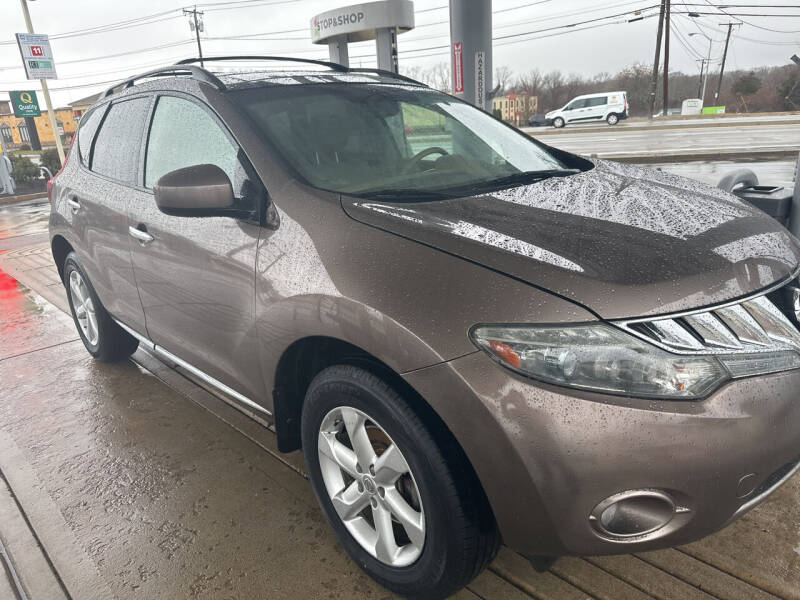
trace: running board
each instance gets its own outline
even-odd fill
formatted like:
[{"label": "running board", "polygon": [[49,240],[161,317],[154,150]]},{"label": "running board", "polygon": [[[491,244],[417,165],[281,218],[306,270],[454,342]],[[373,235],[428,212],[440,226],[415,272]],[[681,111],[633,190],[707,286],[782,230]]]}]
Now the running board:
[{"label": "running board", "polygon": [[146,337],[140,334],[114,317],[112,317],[115,323],[135,338],[148,349],[174,365],[179,367],[193,375],[216,390],[242,404],[254,410],[258,413],[264,414],[271,417],[273,413],[250,399],[241,394],[194,366],[154,343]]}]

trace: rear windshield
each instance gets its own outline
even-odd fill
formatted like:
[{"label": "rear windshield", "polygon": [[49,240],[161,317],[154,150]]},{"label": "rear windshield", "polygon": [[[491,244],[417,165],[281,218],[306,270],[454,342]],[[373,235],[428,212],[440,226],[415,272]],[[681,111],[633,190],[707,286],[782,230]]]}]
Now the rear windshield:
[{"label": "rear windshield", "polygon": [[323,84],[260,88],[233,91],[231,95],[249,114],[263,133],[297,172],[311,185],[336,192],[358,195],[396,190],[434,192],[491,182],[526,172],[563,169],[566,165],[536,142],[470,105],[435,91],[383,84]]}]

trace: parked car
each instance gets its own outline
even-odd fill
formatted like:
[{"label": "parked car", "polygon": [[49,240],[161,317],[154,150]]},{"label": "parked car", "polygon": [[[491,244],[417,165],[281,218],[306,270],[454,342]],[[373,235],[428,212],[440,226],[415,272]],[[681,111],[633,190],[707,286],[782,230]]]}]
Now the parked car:
[{"label": "parked car", "polygon": [[443,598],[466,584],[491,562],[501,541],[529,558],[630,553],[684,544],[721,529],[763,501],[798,470],[800,455],[800,310],[797,297],[800,243],[774,220],[729,194],[664,172],[580,157],[542,144],[462,101],[400,76],[317,62],[303,70],[216,73],[184,63],[132,78],[105,93],[82,119],[74,149],[52,186],[50,226],[53,253],[80,337],[89,353],[101,361],[125,360],[139,345],[205,383],[229,402],[275,425],[280,451],[303,449],[313,490],[343,546],[358,565],[391,591],[411,597]]},{"label": "parked car", "polygon": [[531,116],[528,120],[528,125],[533,127],[547,126],[553,124],[549,122],[544,114],[536,114]]},{"label": "parked car", "polygon": [[563,108],[548,112],[545,116],[548,122],[558,129],[569,123],[578,123],[595,122],[604,120],[610,125],[616,125],[621,120],[628,119],[629,111],[627,93],[623,91],[578,96],[566,104]]}]

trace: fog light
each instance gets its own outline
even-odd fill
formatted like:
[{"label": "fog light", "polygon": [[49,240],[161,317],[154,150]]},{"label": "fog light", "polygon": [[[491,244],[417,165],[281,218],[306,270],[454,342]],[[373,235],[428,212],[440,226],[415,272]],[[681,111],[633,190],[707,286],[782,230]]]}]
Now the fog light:
[{"label": "fog light", "polygon": [[597,505],[590,515],[589,519],[593,526],[601,535],[617,538],[628,538],[644,536],[653,533],[667,525],[672,519],[676,513],[675,503],[667,494],[658,490],[633,490],[611,496]]}]

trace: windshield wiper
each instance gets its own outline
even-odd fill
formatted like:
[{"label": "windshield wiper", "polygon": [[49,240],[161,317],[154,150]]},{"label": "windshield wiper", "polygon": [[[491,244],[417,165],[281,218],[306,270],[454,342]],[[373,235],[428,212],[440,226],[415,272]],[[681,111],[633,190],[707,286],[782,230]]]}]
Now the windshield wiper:
[{"label": "windshield wiper", "polygon": [[565,177],[583,172],[578,169],[546,169],[548,170],[525,171],[513,174],[496,179],[477,183],[468,187],[472,192],[481,189],[497,189],[510,185],[531,183],[557,177]]},{"label": "windshield wiper", "polygon": [[381,190],[362,192],[357,195],[373,199],[396,200],[435,200],[450,199],[458,197],[448,193],[432,190],[408,188],[404,188],[392,189],[390,188]]}]

